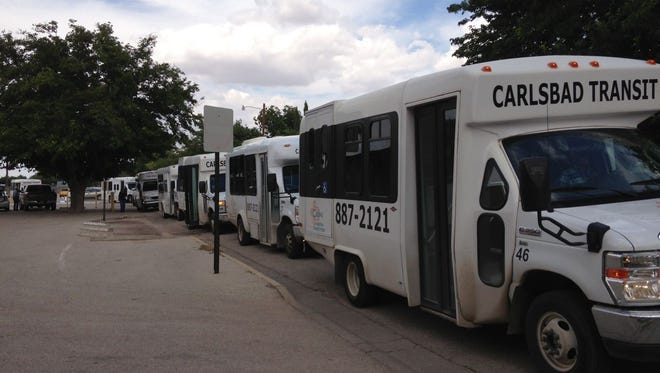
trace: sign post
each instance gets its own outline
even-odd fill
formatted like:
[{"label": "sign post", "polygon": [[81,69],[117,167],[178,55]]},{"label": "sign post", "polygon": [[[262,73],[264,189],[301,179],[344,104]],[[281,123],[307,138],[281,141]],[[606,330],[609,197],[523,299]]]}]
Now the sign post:
[{"label": "sign post", "polygon": [[213,226],[214,246],[214,274],[219,273],[219,248],[220,244],[219,235],[219,185],[220,175],[219,177],[220,152],[228,152],[232,150],[233,146],[233,110],[225,108],[204,105],[204,126],[203,143],[205,152],[215,152],[214,168],[214,184],[213,196],[214,206]]}]

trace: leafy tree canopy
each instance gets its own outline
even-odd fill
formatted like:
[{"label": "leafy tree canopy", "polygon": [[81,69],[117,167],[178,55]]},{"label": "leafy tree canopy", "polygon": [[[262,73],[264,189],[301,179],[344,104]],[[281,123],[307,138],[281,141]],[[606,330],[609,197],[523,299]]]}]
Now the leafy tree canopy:
[{"label": "leafy tree canopy", "polygon": [[64,38],[57,35],[58,25],[55,21],[34,26],[33,31],[19,33],[16,37],[7,32],[0,35],[0,151],[10,163],[19,163],[38,170],[42,175],[51,175],[68,182],[73,195],[72,208],[77,211],[82,210],[84,186],[92,181],[120,174],[124,170],[135,171],[135,165],[165,154],[177,144],[187,140],[189,134],[200,128],[201,116],[194,113],[195,98],[199,86],[187,80],[182,71],[168,64],[154,62],[152,55],[156,40],[153,35],[140,40],[137,46],[122,44],[114,35],[110,23],[98,24],[93,31],[69,21],[69,31]]},{"label": "leafy tree canopy", "polygon": [[[297,107],[286,105],[282,110],[275,106],[268,107],[265,111],[265,131],[267,136],[271,137],[276,136],[297,135],[299,132],[299,127],[302,115]],[[264,115],[264,110],[261,110],[256,118],[254,118],[254,123],[260,128],[261,128]]]},{"label": "leafy tree canopy", "polygon": [[233,127],[233,146],[235,147],[241,145],[243,141],[253,138],[261,136],[261,131],[257,128],[244,126],[241,120],[237,120]]},{"label": "leafy tree canopy", "polygon": [[660,30],[657,26],[660,20],[660,0],[570,0],[554,1],[532,0],[465,0],[447,7],[450,13],[469,14],[458,23],[463,26],[475,20],[478,26],[471,26],[468,33],[460,37],[451,39],[451,44],[458,47],[453,56],[467,59],[467,64],[507,58],[555,54],[595,55],[625,57],[643,59],[658,59],[660,55]]}]

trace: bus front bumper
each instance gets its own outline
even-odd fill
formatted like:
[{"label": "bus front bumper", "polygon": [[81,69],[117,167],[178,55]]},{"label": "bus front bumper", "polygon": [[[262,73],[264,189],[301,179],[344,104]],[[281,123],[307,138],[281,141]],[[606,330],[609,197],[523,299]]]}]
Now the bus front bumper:
[{"label": "bus front bumper", "polygon": [[631,360],[646,361],[660,361],[660,324],[660,308],[638,309],[629,310],[601,305],[592,306],[592,312],[595,323],[607,351],[612,356]]}]

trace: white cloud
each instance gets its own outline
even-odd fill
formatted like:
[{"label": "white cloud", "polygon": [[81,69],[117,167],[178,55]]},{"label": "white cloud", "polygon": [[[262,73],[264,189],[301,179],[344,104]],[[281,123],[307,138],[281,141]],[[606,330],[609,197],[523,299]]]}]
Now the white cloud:
[{"label": "white cloud", "polygon": [[452,57],[453,50],[449,45],[449,38],[461,35],[463,31],[457,26],[458,15],[447,16],[444,3],[423,1],[407,3],[384,0],[337,0],[329,1],[295,0],[216,1],[212,0],[151,0],[110,2],[98,0],[64,1],[20,1],[0,0],[0,22],[6,30],[29,29],[33,23],[57,20],[63,32],[69,19],[77,19],[79,24],[92,29],[97,22],[111,22],[118,37],[125,42],[134,44],[141,38],[153,33],[158,38],[154,56],[156,60],[173,64],[182,69],[189,79],[199,84],[201,103],[232,108],[236,117],[250,124],[257,111],[241,111],[241,105],[260,106],[264,103],[281,107],[287,104],[302,107],[306,99],[311,108],[330,100],[350,97],[426,73],[460,65],[461,61]]}]

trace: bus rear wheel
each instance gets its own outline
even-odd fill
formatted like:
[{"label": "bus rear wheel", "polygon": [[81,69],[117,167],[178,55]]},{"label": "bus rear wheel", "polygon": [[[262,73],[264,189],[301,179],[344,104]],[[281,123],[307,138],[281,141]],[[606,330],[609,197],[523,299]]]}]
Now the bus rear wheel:
[{"label": "bus rear wheel", "polygon": [[525,327],[525,333],[529,351],[534,363],[541,372],[609,372],[609,361],[597,332],[586,301],[580,296],[574,292],[566,291],[553,291],[541,295],[533,300],[527,313]]},{"label": "bus rear wheel", "polygon": [[345,258],[344,275],[344,287],[347,297],[352,304],[357,307],[365,307],[374,303],[375,293],[375,288],[372,286],[366,283],[363,266],[360,259],[357,256],[349,255]]}]

